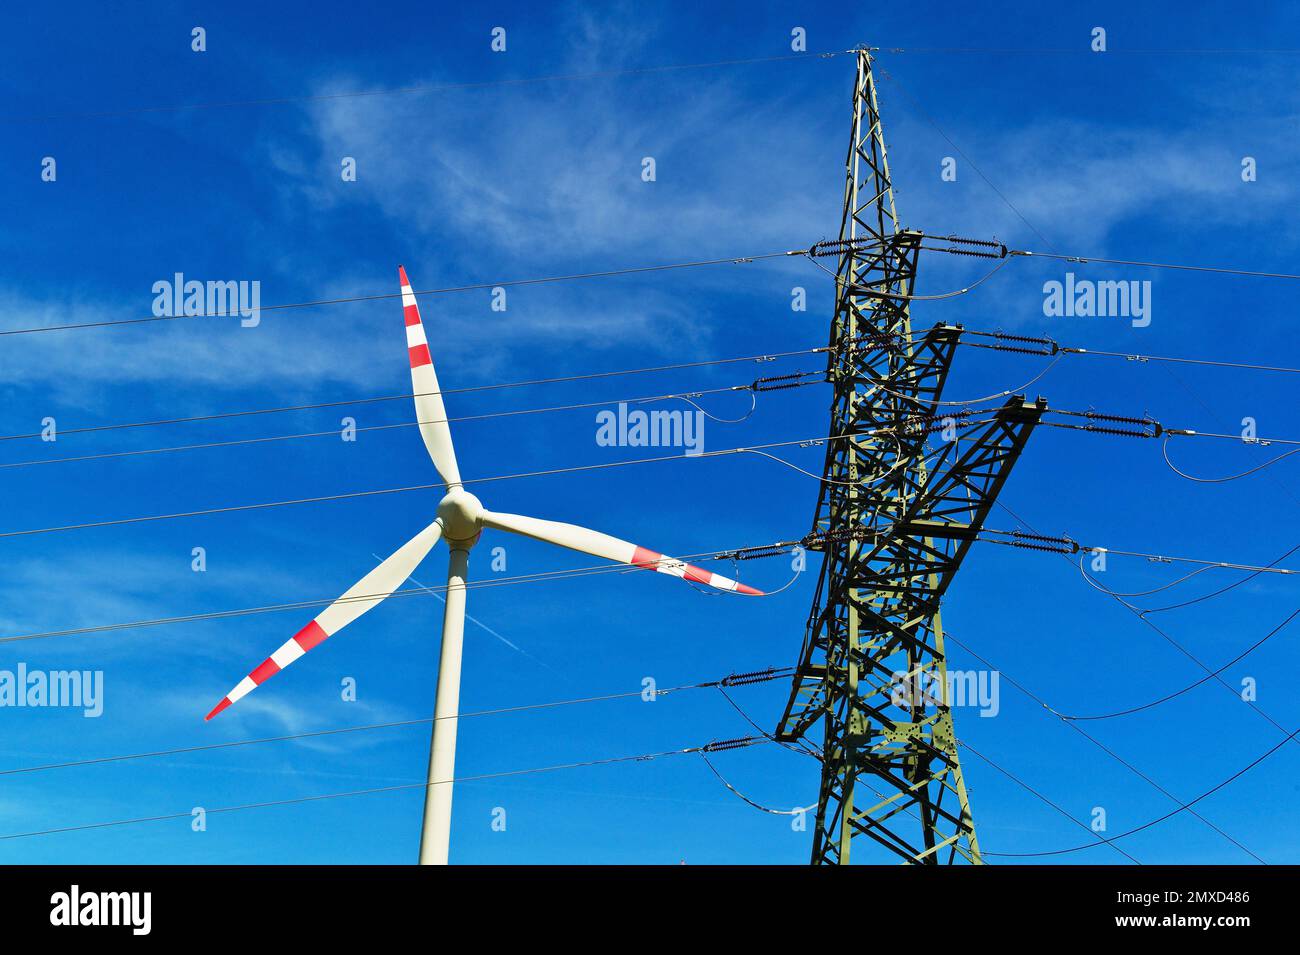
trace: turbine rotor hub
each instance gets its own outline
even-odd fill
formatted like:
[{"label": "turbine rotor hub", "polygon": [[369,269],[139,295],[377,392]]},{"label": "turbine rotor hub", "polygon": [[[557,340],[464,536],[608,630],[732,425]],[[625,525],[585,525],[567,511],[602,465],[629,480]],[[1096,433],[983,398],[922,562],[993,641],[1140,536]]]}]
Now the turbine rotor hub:
[{"label": "turbine rotor hub", "polygon": [[437,517],[442,521],[444,538],[450,543],[470,548],[476,542],[481,531],[481,519],[484,509],[478,498],[460,486],[454,486],[440,501],[437,508]]}]

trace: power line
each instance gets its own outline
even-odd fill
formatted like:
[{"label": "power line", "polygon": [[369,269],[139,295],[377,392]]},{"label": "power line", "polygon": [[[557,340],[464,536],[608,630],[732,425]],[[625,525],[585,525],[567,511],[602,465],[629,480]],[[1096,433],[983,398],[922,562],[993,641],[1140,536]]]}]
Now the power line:
[{"label": "power line", "polygon": [[[428,392],[414,392],[391,395],[371,396],[308,404],[250,409],[175,418],[58,429],[57,434],[60,438],[66,435],[191,423],[233,418],[323,409],[360,404],[392,401],[437,395],[443,396],[558,383],[571,383],[605,378],[683,370],[726,364],[750,362],[763,363],[783,358],[817,354],[834,350],[828,346],[763,354],[688,362],[519,381],[494,383]],[[0,442],[43,437],[43,432],[0,435]]]},{"label": "power line", "polygon": [[[440,719],[462,719],[545,709],[643,696],[646,690],[638,690],[539,703],[517,705],[460,713],[455,716],[402,720],[322,730],[272,737],[255,738],[161,750],[92,758],[34,766],[0,769],[0,777],[111,763],[188,754],[276,742],[283,742],[384,729],[434,724]],[[655,690],[655,698],[688,690],[729,686],[736,687],[752,685],[786,677],[793,667],[770,668],[746,673],[732,673],[720,679],[685,684]]]},{"label": "power line", "polygon": [[[1286,744],[1300,735],[1300,730],[1297,730],[1243,768],[1183,805],[1157,818],[1112,837],[1103,837],[1102,842],[1112,846],[1116,841],[1153,827],[1185,811],[1190,811],[1191,806],[1207,798],[1230,784],[1273,755]],[[1063,849],[1026,853],[1007,853],[995,852],[987,854],[1002,857],[1041,857],[1061,855],[1091,848],[1101,843],[1092,843]]]},{"label": "power line", "polygon": [[818,53],[804,53],[596,71],[392,88],[242,100],[123,108],[115,110],[91,111],[0,117],[0,122],[37,122],[66,119],[113,118],[134,115],[336,101],[349,99],[430,94],[565,81],[597,79],[798,60],[812,61],[828,59],[858,51],[847,50]]},{"label": "power line", "polygon": [[[1034,251],[1010,248],[1001,243],[992,241],[984,243],[994,248],[988,251],[975,251],[965,248],[920,246],[929,251],[1005,261],[1013,257],[1054,259],[1079,264],[1104,264],[1233,275],[1300,280],[1300,273],[1290,273],[1242,269],[1226,266],[1212,266],[1110,258],[1061,253],[1054,251]],[[922,233],[922,238],[945,239],[961,242],[974,241],[948,236],[938,236]],[[877,292],[880,297],[892,298],[909,298]],[[936,296],[942,298],[951,296]]]},{"label": "power line", "polygon": [[[0,532],[0,539],[134,524],[354,499],[434,489],[445,487],[444,481],[424,484],[348,492],[304,498],[240,505],[233,505],[157,515],[150,515]],[[556,468],[467,479],[464,484],[476,484],[590,471],[671,461],[709,458],[735,454],[752,453],[792,467],[790,463],[763,453],[773,448],[786,447],[822,447],[828,442],[889,433],[894,429],[883,428],[863,433],[814,437],[723,449]],[[1150,437],[1155,435],[1131,433],[1094,425],[1082,426],[1043,422],[1045,426]],[[1112,420],[1134,420],[1091,412],[1071,412],[1055,408],[1054,413]],[[1022,543],[979,538],[1008,546],[1026,546]],[[1245,565],[1221,563],[1217,565],[1237,569],[1255,569]],[[1118,551],[1112,553],[1158,558],[1162,556]],[[1269,572],[1290,573],[1284,570],[1270,569]],[[968,414],[983,413],[968,408]],[[1068,541],[1077,550],[1079,544]]]},{"label": "power line", "polygon": [[[1013,773],[994,762],[970,744],[966,739],[959,741],[962,747],[970,752],[1073,823],[1079,826],[1099,840],[1095,845],[1107,844],[1103,837],[1051,799]],[[1122,847],[1111,845],[1114,850],[1136,864],[1141,865],[1139,861]],[[981,855],[1000,855],[997,853],[990,853],[986,850],[981,850]]]},{"label": "power line", "polygon": [[[951,146],[971,165],[986,183],[999,197],[1015,215],[1049,247],[1052,251],[1052,256],[1060,258],[1060,256],[1055,253],[1055,249],[1052,243],[1031,223],[1027,219],[993,183],[985,174],[974,165],[970,160],[951,139],[925,111],[916,103],[918,108],[930,123]],[[1082,730],[1082,728],[1071,722],[1062,720],[1073,729],[1074,729],[1113,758],[1120,762],[1120,763],[1143,779],[1179,804],[1180,808],[1186,808],[1181,802],[1174,797],[1166,790],[1149,777],[1142,773],[1129,763],[1124,760],[1094,737]],[[1051,549],[1050,543],[1044,548],[1042,537],[1036,529],[1029,525],[1021,519],[1006,505],[1000,499],[995,502],[1011,515],[1022,526],[1028,527],[1033,536],[1040,538],[1039,542],[1036,544],[1032,542],[1027,542],[1026,546],[1037,547],[1041,549]],[[1193,815],[1200,819],[1229,841],[1232,842],[1244,851],[1251,855],[1259,861],[1264,862],[1260,858],[1222,830],[1193,811]],[[1047,705],[1013,680],[1012,681],[1013,685],[1047,708]],[[1055,355],[1057,351],[1057,347],[1055,342],[1050,342],[1051,350],[1049,354]],[[1159,632],[1163,632],[1157,627],[1142,617],[1143,620]],[[1004,256],[1008,254],[1005,246],[1001,246]],[[1125,601],[1121,600],[1121,603],[1132,608]],[[1081,349],[1080,351],[1071,352],[1077,354],[1082,353]],[[1048,708],[1049,712],[1052,712],[1060,718],[1059,714],[1056,714]],[[1018,338],[1018,336],[1007,336],[1011,338]],[[981,754],[976,753],[977,756],[984,758]],[[1011,348],[1017,348],[1017,345],[1012,345]],[[949,633],[949,639],[954,639]],[[904,89],[904,96],[908,95]],[[1021,337],[1021,344],[1025,343]],[[1046,253],[1041,257],[1047,257]],[[1172,642],[1172,638],[1167,638]],[[973,652],[967,648],[968,652]],[[1005,773],[1005,770],[999,770],[1001,771]],[[1174,645],[1177,646],[1176,642]]]},{"label": "power line", "polygon": [[[1242,697],[1236,689],[1224,681],[1220,671],[1214,671],[1198,657],[1176,640],[1163,629],[1150,620],[1148,615],[1123,598],[1101,587],[1100,592],[1105,594],[1132,613],[1143,623],[1227,690],[1236,699],[1245,703],[1261,717],[1283,733],[1290,732],[1280,723],[1265,712],[1256,701]],[[1025,526],[1034,528],[999,501],[999,506],[1003,507],[1012,517]]]},{"label": "power line", "polygon": [[[1106,588],[1083,570],[1083,562],[1086,558],[1086,554],[1080,554],[1080,569],[1086,579],[1098,589],[1113,596],[1126,597],[1143,597],[1161,593],[1180,585],[1210,570],[1216,569],[1212,566],[1202,566],[1166,583],[1147,590],[1138,592],[1120,593]],[[1275,566],[1276,560],[1267,566]]]},{"label": "power line", "polygon": [[[1198,483],[1207,484],[1226,483],[1250,476],[1267,468],[1295,454],[1300,453],[1300,447],[1293,448],[1263,463],[1236,474],[1213,478],[1202,477],[1190,474],[1177,467],[1169,457],[1167,438],[1162,444],[1162,454],[1164,462],[1172,471],[1184,479]],[[1286,441],[1277,443],[1294,444],[1300,444],[1300,442],[1294,442]],[[1261,441],[1257,443],[1265,444],[1274,443],[1271,441]]]},{"label": "power line", "polygon": [[1051,48],[1047,47],[995,48],[961,47],[909,47],[879,48],[878,53],[883,55],[928,54],[1056,55],[1061,54],[1104,57],[1108,56],[1147,55],[1153,56],[1170,55],[1189,55],[1193,56],[1230,55],[1300,54],[1300,48],[1215,48],[1199,49],[1185,48],[1167,49],[1153,48],[1107,49],[1103,51],[1095,51],[1088,47]]},{"label": "power line", "polygon": [[[1027,336],[1004,335],[995,332],[994,337],[1007,339],[1020,344],[1038,343],[1048,346],[1049,350],[1042,353],[1047,355],[1066,354],[1118,358],[1132,361],[1143,362],[1151,361],[1174,364],[1190,364],[1237,369],[1291,373],[1300,372],[1297,368],[1202,359],[1193,359],[1165,356],[1155,356],[1132,353],[1101,351],[1092,351],[1081,348],[1058,346],[1054,340],[1046,338],[1035,339]],[[1118,260],[1084,259],[1080,257],[1063,256],[1054,252],[1050,253],[1022,253],[1010,252],[1010,254],[1038,255],[1042,257],[1048,257],[1064,259],[1071,261],[1103,261],[1118,264],[1142,265],[1159,268],[1184,269],[1198,271],[1221,272],[1230,272],[1234,274],[1263,275],[1286,278],[1297,277],[1286,273],[1261,273],[1211,267],[1187,266],[1168,264]],[[1153,629],[1167,641],[1199,666],[1208,674],[1207,679],[1214,678],[1227,689],[1235,694],[1231,687],[1227,686],[1219,675],[1223,670],[1211,671],[1206,665],[1175,641],[1166,633],[1147,618],[1147,611],[1140,611],[1121,597],[1103,588],[1099,588],[1139,617],[1145,623]],[[1167,437],[1163,446],[1164,459],[1167,465],[1176,472],[1190,480],[1199,480],[1205,483],[1217,483],[1228,480],[1233,480],[1255,473],[1288,456],[1294,452],[1287,452],[1262,465],[1258,466],[1240,474],[1220,479],[1200,479],[1182,472],[1168,459]],[[1256,570],[1240,581],[1202,599],[1206,599],[1210,596],[1216,596],[1265,571],[1274,572],[1271,564],[1269,567]],[[1252,700],[1251,706],[1277,728],[1285,732],[1284,728],[1261,710]],[[1242,440],[1240,436],[1228,435],[1212,435],[1206,434],[1202,436]],[[1025,351],[1018,344],[1006,346],[1006,350]],[[1195,435],[1195,432],[1185,431],[1174,431],[1173,433],[1189,436]],[[987,346],[964,341],[962,344],[996,348],[1003,346]],[[1300,443],[1279,438],[1277,443],[1296,444]],[[1185,606],[1199,601],[1194,600],[1173,606]],[[1016,517],[1011,510],[999,501],[999,505]],[[1264,638],[1266,640],[1278,631],[1276,629]],[[1017,517],[1019,522],[1033,530],[1032,526],[1026,524]],[[1192,687],[1188,687],[1173,696],[1179,695]],[[1150,559],[1159,559],[1152,555],[1148,555]],[[1289,617],[1281,626],[1291,621]],[[1191,686],[1199,685],[1202,681],[1198,681]],[[1002,195],[994,186],[994,191]],[[1258,443],[1271,443],[1262,440]],[[977,333],[979,335],[987,335],[988,333]],[[1211,569],[1208,565],[1202,569]]]},{"label": "power line", "polygon": [[[315,607],[335,602],[335,598],[323,598],[232,610],[203,612],[195,614],[0,637],[0,644],[63,636],[78,636],[125,630],[254,615]],[[600,564],[576,569],[538,572],[530,574],[467,582],[466,589],[479,589],[523,583],[552,581],[605,573],[625,573],[639,568],[616,564]],[[733,559],[751,552],[758,557],[777,556],[796,544],[807,545],[816,544],[816,535],[811,535],[802,541],[724,549],[685,555],[681,560]],[[1107,550],[1110,554],[1167,560],[1184,560],[1211,568],[1246,570],[1254,572],[1296,573],[1273,568],[1256,568],[1248,565],[1206,561],[1193,558],[1168,558],[1136,552]],[[401,597],[445,592],[445,585],[354,596],[351,600],[364,601],[380,597]],[[1016,546],[1015,542],[987,539],[986,542]]]},{"label": "power line", "polygon": [[[434,421],[415,421],[353,427],[351,433],[360,433],[412,428],[426,424],[473,421],[595,408],[612,404],[641,404],[679,399],[694,405],[693,399],[701,396],[746,391],[755,397],[763,389],[756,383],[660,395],[617,398],[555,406],[527,408],[445,418]],[[175,446],[150,448],[0,463],[0,470],[158,454],[234,447],[340,435],[340,428],[323,431],[275,435]],[[818,371],[816,379],[781,385],[781,391],[818,383],[824,375]],[[754,413],[752,408],[743,418],[729,420],[723,423],[739,423]]]},{"label": "power line", "polygon": [[1010,540],[995,537],[975,536],[976,540],[989,543],[1041,552],[1071,555],[1084,552],[1138,558],[1159,563],[1184,563],[1200,566],[1206,569],[1223,569],[1245,571],[1256,574],[1267,573],[1294,575],[1300,571],[1277,567],[1272,565],[1261,566],[1189,557],[1168,555],[1081,544],[1068,536],[1055,536],[987,528],[981,528],[979,535],[1000,535]]},{"label": "power line", "polygon": [[[0,532],[0,539],[86,529],[128,525],[227,513],[242,512],[314,503],[328,502],[444,488],[446,483],[440,481],[426,484],[324,495],[313,497],[202,509],[166,514],[104,520],[57,526]],[[618,461],[467,479],[462,482],[467,485],[598,470],[670,461],[689,460],[760,451],[777,447],[806,446],[820,446],[830,440],[841,440],[849,435],[829,437],[814,437],[759,445]]]},{"label": "power line", "polygon": [[[723,787],[752,808],[770,815],[787,816],[795,816],[803,814],[816,806],[800,807],[796,806],[790,809],[778,809],[764,805],[749,797],[742,792],[723,776],[708,758],[707,753],[699,752],[701,757],[707,767]],[[771,742],[773,738],[765,735],[764,738]]]},{"label": "power line", "polygon": [[[1118,352],[1063,345],[1051,337],[1014,334],[997,331],[993,332],[969,329],[959,326],[937,326],[937,328],[951,328],[958,336],[958,343],[963,346],[1049,357],[1060,355],[1117,358],[1141,364],[1151,362],[1195,365],[1235,369],[1287,373],[1300,373],[1300,368],[1219,360]],[[968,341],[970,337],[994,338],[997,344]],[[927,332],[913,332],[913,336],[930,334]]]},{"label": "power line", "polygon": [[[64,636],[82,636],[116,631],[255,615],[322,606],[336,603],[364,602],[378,597],[389,598],[445,593],[446,585],[411,588],[382,593],[361,594],[346,598],[329,598],[300,601],[223,611],[214,611],[178,616],[5,636],[0,636],[0,644]],[[522,583],[545,582],[612,573],[624,573],[654,567],[649,563],[642,565],[627,565],[606,563],[568,570],[545,571],[492,579],[466,581],[465,589],[485,589]],[[754,547],[685,554],[680,560],[727,559]],[[777,544],[758,547],[764,552],[756,556],[776,556],[791,544]]]},{"label": "power line", "polygon": [[[348,492],[304,498],[240,505],[232,505],[165,514],[103,520],[56,526],[0,532],[0,539],[188,518],[362,498],[444,488],[444,481],[425,484]],[[780,447],[819,447],[830,441],[865,437],[869,434],[886,433],[892,429],[885,428],[853,435],[820,436],[748,446],[661,456],[565,467],[467,479],[462,483],[475,484],[592,471],[670,461],[710,458],[735,454],[752,453],[792,467],[790,463],[763,452]],[[1056,411],[1065,415],[1071,412]]]},{"label": "power line", "polygon": [[[1255,575],[1266,573],[1285,575],[1300,575],[1300,571],[1277,567],[1272,564],[1261,566],[1203,559],[1115,549],[1104,547],[1079,544],[1068,537],[1054,537],[1042,535],[990,530],[983,532],[994,534],[1009,534],[1019,539],[1003,540],[995,538],[975,537],[978,541],[1043,552],[1069,555],[1088,552],[1099,555],[1135,557],[1158,563],[1186,563],[1200,566],[1204,570],[1223,569],[1249,572]],[[1133,596],[1117,594],[1103,587],[1096,588],[1112,597]],[[1062,541],[1063,547],[1052,546]]]},{"label": "power line", "polygon": [[1099,264],[1123,265],[1148,268],[1260,277],[1300,280],[1300,274],[1239,269],[1230,267],[1193,265],[1072,255],[1038,251],[1008,250],[1008,254],[1012,256],[1047,258],[1082,264],[1094,263]]},{"label": "power line", "polygon": [[938,124],[934,119],[895,77],[886,70],[880,69],[881,76],[893,84],[911,104],[914,109],[930,124],[949,145],[976,173],[1021,222],[1026,226],[1049,248],[1053,248],[1052,244],[1020,211],[1010,200]]},{"label": "power line", "polygon": [[[506,280],[418,291],[412,293],[418,297],[497,288],[525,286],[722,265],[748,264],[757,261],[803,254],[803,250],[795,250],[760,254],[598,271],[538,278]],[[192,315],[156,315],[144,318],[60,324],[16,329],[0,330],[0,337],[46,332],[135,325],[196,318],[233,317],[237,312],[224,313],[200,313]],[[259,312],[276,311],[396,299],[401,299],[403,292],[381,293],[259,306]]]},{"label": "power line", "polygon": [[[614,377],[682,370],[726,364],[751,362],[762,363],[792,357],[818,354],[833,351],[831,345],[805,349],[591,373],[511,382],[494,383],[423,393],[406,392],[392,395],[369,396],[306,404],[248,409],[174,418],[58,429],[57,436],[143,428],[342,407],[353,405],[404,400],[435,394],[448,395],[558,383],[568,383]],[[1166,362],[1275,372],[1300,373],[1300,368],[1229,362],[1214,360],[1104,351],[1060,345],[1049,337],[1017,335],[959,328],[959,344],[971,347],[1053,356],[1057,354],[1117,358],[1137,362]],[[0,442],[44,438],[44,432],[34,432],[0,435]],[[963,340],[969,336],[992,337],[1000,342],[992,345]],[[913,332],[908,335],[892,335],[887,337],[900,340],[922,336],[927,332]],[[1041,352],[1023,348],[1024,344],[1039,344],[1050,350]]]},{"label": "power line", "polygon": [[[769,732],[763,729],[726,691],[722,685],[718,685],[717,689],[730,706],[752,727],[767,740],[795,753],[817,760],[822,760],[822,754],[805,740],[800,739],[790,743],[779,740]],[[712,773],[725,788],[751,807],[766,814],[788,816],[800,815],[810,810],[816,809],[816,803],[806,807],[795,807],[788,810],[775,808],[762,804],[746,795],[724,777],[722,773],[708,760],[707,755],[701,753],[702,758]],[[859,782],[882,800],[888,799],[884,793],[864,779]],[[902,810],[919,822],[923,819],[912,806],[905,806]]]},{"label": "power line", "polygon": [[945,638],[960,647],[991,670],[995,670],[1005,676],[1012,686],[1109,756],[1163,795],[1175,802],[1181,809],[1186,809],[1196,818],[1238,848],[1262,864],[1266,864],[1263,859],[1208,819],[1193,810],[1161,785],[1130,762],[1075,723],[1065,719],[1042,699],[1016,680],[1004,670],[996,667],[977,652],[947,632]]},{"label": "power line", "polygon": [[[515,287],[723,265],[739,265],[777,258],[807,255],[807,248],[775,252],[617,269],[526,279],[505,280],[415,291],[417,297],[490,289],[500,287]],[[1221,267],[1199,266],[1067,255],[1050,252],[1037,252],[1004,248],[1004,256],[1052,258],[1081,263],[1098,263],[1275,278],[1300,279],[1300,274],[1253,271]],[[198,313],[193,315],[155,315],[143,318],[72,323],[0,330],[0,337],[47,332],[137,325],[194,318],[231,317],[235,313]],[[258,312],[265,312],[398,299],[402,292],[360,295],[260,306]]]},{"label": "power line", "polygon": [[[424,790],[431,786],[490,780],[579,768],[602,766],[628,762],[647,762],[672,756],[704,752],[718,752],[768,743],[763,737],[746,737],[737,739],[716,741],[703,745],[631,756],[613,757],[532,768],[473,775],[432,782],[412,783],[224,807],[204,808],[205,814],[210,815],[308,803],[355,796],[415,790]],[[190,811],[88,824],[53,828],[0,835],[0,841],[32,837],[94,830],[155,822],[192,818],[194,813]]]},{"label": "power line", "polygon": [[1125,360],[1142,363],[1147,362],[1157,362],[1187,364],[1216,367],[1285,373],[1300,373],[1300,368],[1200,359],[1104,351],[1080,348],[1062,348],[1061,353],[1091,357],[1102,357],[1121,358]]},{"label": "power line", "polygon": [[[780,352],[592,373],[513,382],[495,383],[424,393],[402,393],[393,395],[367,396],[306,404],[249,409],[183,417],[58,429],[57,436],[154,427],[311,410],[316,410],[406,399],[435,394],[450,395],[555,383],[568,383],[603,378],[689,369],[726,364],[750,362],[763,363],[790,357],[819,354],[834,351],[833,347],[824,346]],[[791,375],[760,378],[746,386],[684,393],[686,397],[730,390],[777,390],[796,387],[812,382],[791,382],[786,379],[807,378],[820,373],[804,372]],[[1016,336],[962,329],[960,335],[977,335],[1044,343],[1056,347],[1051,339]],[[0,435],[0,442],[47,437],[40,431],[5,435]],[[1024,351],[1016,346],[989,345],[973,342],[959,342],[972,347]],[[1103,355],[1119,353],[1087,352],[1082,349],[1058,348],[1059,354],[1076,353]],[[684,395],[663,395],[637,399],[609,399],[629,401],[679,397]],[[336,433],[332,431],[305,434],[300,437],[312,437]],[[985,401],[1011,393],[1005,391],[976,401]],[[1123,356],[1139,357],[1143,360],[1163,360],[1152,356]],[[1162,359],[1198,363],[1196,359]],[[1265,370],[1296,371],[1300,369],[1265,368]],[[1266,366],[1237,365],[1233,367],[1262,368]],[[447,419],[453,421],[471,419],[464,417]],[[220,446],[204,444],[191,447]],[[502,412],[509,415],[523,412]],[[577,406],[562,406],[559,410]],[[1204,362],[1218,365],[1222,362]],[[0,467],[20,466],[8,464]],[[270,438],[252,440],[276,440]]]},{"label": "power line", "polygon": [[1300,445],[1300,440],[1271,437],[1267,438],[1261,437],[1247,438],[1240,434],[1228,434],[1198,431],[1187,429],[1174,429],[1166,428],[1165,431],[1168,435],[1228,440],[1239,443],[1264,446],[1275,444],[1294,446]]},{"label": "power line", "polygon": [[[1290,273],[1242,269],[1226,266],[1212,266],[1110,258],[1072,254],[1014,249],[998,244],[998,252],[974,252],[959,248],[939,248],[924,246],[928,251],[977,256],[983,258],[999,259],[1004,262],[1013,257],[1054,259],[1079,264],[1104,264],[1241,276],[1300,280],[1300,273]],[[908,296],[897,296],[880,293],[881,297],[894,298],[908,298]],[[963,294],[964,290],[952,294]],[[924,236],[928,238],[937,238],[933,236]]]},{"label": "power line", "polygon": [[[1141,610],[1121,597],[1114,597],[1119,603],[1153,629],[1169,643],[1194,662],[1207,673],[1211,672],[1205,664],[1187,651],[1165,632],[1150,622],[1149,613],[1161,611]],[[1216,411],[1198,393],[1194,391],[1170,368],[1165,368],[1170,377],[1202,406],[1208,414],[1214,415]],[[1175,609],[1195,603],[1202,599],[1208,599],[1219,595],[1254,578],[1253,574],[1244,577],[1234,583],[1210,595],[1162,609]],[[1285,727],[1270,716],[1253,699],[1246,701],[1258,714],[1283,733],[1287,732]],[[1211,674],[1224,689],[1240,699],[1236,689],[1232,687],[1219,675]],[[1271,472],[1267,475],[1281,488],[1295,498],[1294,492]],[[1286,552],[1273,560],[1269,566],[1273,566],[1292,555],[1299,547],[1293,547]],[[1167,459],[1167,442],[1164,449],[1166,464],[1173,465]],[[1265,462],[1264,468],[1280,459],[1269,462]]]},{"label": "power line", "polygon": [[[1220,675],[1252,653],[1269,640],[1290,625],[1300,613],[1300,607],[1290,613],[1286,618],[1258,640],[1236,656],[1203,677],[1177,690],[1145,703],[1120,710],[1102,714],[1084,715],[1059,713],[1063,719],[1074,721],[1102,721],[1132,715],[1142,712],[1178,698]],[[1098,588],[1105,592],[1105,588]]]},{"label": "power line", "polygon": [[[1167,612],[1179,609],[1219,597],[1251,581],[1258,575],[1250,573],[1233,582],[1207,594],[1167,606],[1156,608],[1145,608],[1140,612],[1144,616],[1150,614]],[[1300,543],[1290,548],[1267,565],[1271,567],[1300,551]],[[1212,568],[1201,568],[1207,570]]]},{"label": "power line", "polygon": [[[744,710],[726,691],[722,685],[717,685],[719,692],[729,705],[759,734],[769,741],[795,753],[817,760],[822,760],[822,754],[804,739],[788,742],[780,741],[771,733],[767,731]],[[701,754],[713,774],[725,788],[751,807],[768,814],[777,815],[799,815],[816,808],[816,804],[805,807],[795,807],[789,810],[776,809],[762,804],[747,796],[727,780],[705,755]],[[887,798],[884,793],[864,779],[861,783],[879,798],[883,800]],[[912,806],[906,806],[901,810],[921,822],[921,817]]]},{"label": "power line", "polygon": [[[1132,604],[1125,600],[1112,594],[1111,598],[1135,616],[1145,625],[1154,631],[1166,642],[1203,671],[1208,674],[1239,702],[1243,702],[1262,718],[1284,734],[1291,735],[1290,731],[1261,708],[1255,700],[1244,699],[1237,690],[1225,681],[1221,675],[1215,675],[1207,664],[1180,643]],[[1038,533],[1034,527],[1018,515],[1000,499],[997,504],[1022,526],[1028,527],[1031,532]],[[1076,721],[1063,720],[1076,731],[1083,732]],[[1066,555],[1062,555],[1068,560],[1073,568],[1073,561]]]},{"label": "power line", "polygon": [[[1080,550],[1105,554],[1109,556],[1123,556],[1143,559],[1160,563],[1185,563],[1201,566],[1207,569],[1220,569],[1250,572],[1255,574],[1270,573],[1285,575],[1297,575],[1300,571],[1284,568],[1250,565],[1224,561],[1218,561],[1178,556],[1173,556],[1142,552],[1120,550],[1102,547],[1086,547],[1080,544]],[[1007,546],[1018,546],[1015,542],[1011,542],[985,538],[976,538],[984,542],[1000,544]]]}]

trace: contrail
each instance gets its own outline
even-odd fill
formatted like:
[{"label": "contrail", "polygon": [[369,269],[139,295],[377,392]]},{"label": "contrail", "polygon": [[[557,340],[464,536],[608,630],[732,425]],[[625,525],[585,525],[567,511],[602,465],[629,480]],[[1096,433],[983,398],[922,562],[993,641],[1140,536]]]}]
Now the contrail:
[{"label": "contrail", "polygon": [[[513,650],[529,658],[539,665],[560,676],[567,676],[526,651],[466,611],[465,618],[475,624]],[[445,604],[445,599],[442,594],[433,591],[413,576],[408,578],[420,587],[430,591],[441,601]],[[379,561],[384,560],[372,551],[372,556]]]}]

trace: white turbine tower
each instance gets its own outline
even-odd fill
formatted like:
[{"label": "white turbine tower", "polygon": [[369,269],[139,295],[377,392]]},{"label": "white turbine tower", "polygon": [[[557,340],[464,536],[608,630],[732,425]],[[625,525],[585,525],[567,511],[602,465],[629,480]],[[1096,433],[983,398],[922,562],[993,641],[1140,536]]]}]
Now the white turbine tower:
[{"label": "white turbine tower", "polygon": [[580,526],[486,510],[462,485],[444,405],[415,296],[403,267],[399,271],[415,405],[420,430],[434,465],[447,488],[432,523],[388,557],[236,685],[205,717],[209,720],[388,597],[406,581],[440,538],[446,540],[450,553],[436,701],[420,851],[420,864],[446,864],[448,860],[455,750],[469,552],[485,528],[508,531],[623,564],[649,569],[730,592],[761,596],[761,591],[670,557]]}]

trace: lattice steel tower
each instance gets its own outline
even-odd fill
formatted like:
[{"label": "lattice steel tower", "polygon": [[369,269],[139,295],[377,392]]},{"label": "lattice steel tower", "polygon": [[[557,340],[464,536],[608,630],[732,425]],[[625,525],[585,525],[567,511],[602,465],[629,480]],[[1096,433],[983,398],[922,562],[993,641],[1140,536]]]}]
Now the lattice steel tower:
[{"label": "lattice steel tower", "polygon": [[822,770],[812,862],[847,864],[853,837],[865,836],[911,863],[981,862],[953,727],[939,603],[1046,404],[1016,396],[998,409],[942,412],[939,400],[962,328],[943,324],[913,336],[909,313],[919,253],[927,236],[899,227],[869,51],[859,50],[840,239],[812,252],[839,256],[827,378],[835,387],[823,482],[811,536],[825,555],[791,695],[776,733],[781,741],[797,741],[823,721]]}]

